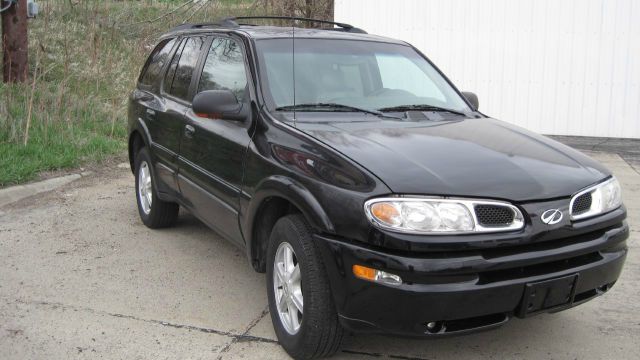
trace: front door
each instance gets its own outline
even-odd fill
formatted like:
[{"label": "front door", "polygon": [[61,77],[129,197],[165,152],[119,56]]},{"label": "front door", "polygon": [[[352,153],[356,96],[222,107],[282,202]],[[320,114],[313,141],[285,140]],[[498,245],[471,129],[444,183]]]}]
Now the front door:
[{"label": "front door", "polygon": [[[185,114],[186,123],[181,142],[179,158],[179,171],[178,180],[183,197],[202,220],[232,241],[244,244],[238,223],[239,197],[243,176],[243,161],[250,139],[249,129],[250,121],[241,122],[225,119],[212,119],[197,117],[190,108]],[[217,37],[212,40],[202,67],[202,72],[196,87],[196,93],[207,90],[216,90],[223,89],[232,91],[244,106],[250,106],[244,55],[240,42],[228,37]]]}]

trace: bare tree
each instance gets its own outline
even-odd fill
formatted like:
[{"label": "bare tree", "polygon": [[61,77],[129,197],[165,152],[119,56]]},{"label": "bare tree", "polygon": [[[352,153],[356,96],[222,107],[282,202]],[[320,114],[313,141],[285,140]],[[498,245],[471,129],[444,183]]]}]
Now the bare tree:
[{"label": "bare tree", "polygon": [[[313,18],[317,19],[333,21],[334,15],[334,0],[257,0],[253,7],[258,11],[263,11],[265,15],[272,15]],[[322,24],[314,23],[301,23],[300,26],[317,27],[323,26]]]}]

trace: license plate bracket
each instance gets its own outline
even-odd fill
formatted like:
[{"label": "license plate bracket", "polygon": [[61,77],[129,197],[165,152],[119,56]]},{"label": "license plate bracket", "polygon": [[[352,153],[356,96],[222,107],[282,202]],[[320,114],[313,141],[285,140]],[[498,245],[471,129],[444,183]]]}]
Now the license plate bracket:
[{"label": "license plate bracket", "polygon": [[549,312],[553,310],[559,310],[563,308],[567,308],[571,306],[574,300],[576,286],[578,278],[578,273],[571,275],[537,282],[527,283],[525,286],[523,297],[518,313],[519,317],[525,317],[544,312]]}]

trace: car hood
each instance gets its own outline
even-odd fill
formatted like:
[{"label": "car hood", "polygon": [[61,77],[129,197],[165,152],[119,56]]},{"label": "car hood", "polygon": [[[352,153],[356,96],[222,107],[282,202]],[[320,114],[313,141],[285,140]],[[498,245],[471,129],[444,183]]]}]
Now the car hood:
[{"label": "car hood", "polygon": [[331,113],[330,121],[320,121],[327,118],[327,114],[298,113],[295,125],[298,129],[335,149],[370,171],[382,181],[395,193],[490,198],[511,200],[520,202],[565,197],[610,175],[609,171],[601,165],[583,154],[553,140],[507,123],[490,118],[468,119],[457,121],[406,121],[384,120],[371,116]]}]

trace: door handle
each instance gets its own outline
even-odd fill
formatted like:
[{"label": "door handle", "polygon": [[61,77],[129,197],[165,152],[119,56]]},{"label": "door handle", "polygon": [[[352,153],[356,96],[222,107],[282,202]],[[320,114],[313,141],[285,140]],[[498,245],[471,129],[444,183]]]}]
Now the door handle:
[{"label": "door handle", "polygon": [[147,108],[146,111],[146,115],[147,119],[152,120],[154,120],[156,113],[155,111],[149,108]]},{"label": "door handle", "polygon": [[195,132],[195,128],[191,125],[187,124],[186,126],[185,124],[185,132],[184,132],[186,137],[188,138],[192,138]]}]

